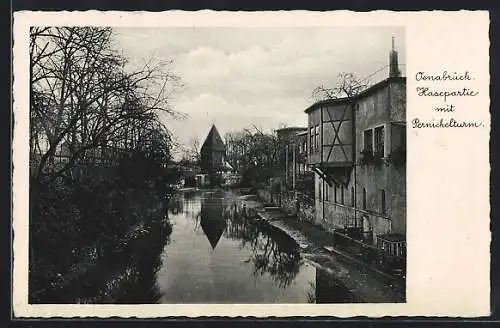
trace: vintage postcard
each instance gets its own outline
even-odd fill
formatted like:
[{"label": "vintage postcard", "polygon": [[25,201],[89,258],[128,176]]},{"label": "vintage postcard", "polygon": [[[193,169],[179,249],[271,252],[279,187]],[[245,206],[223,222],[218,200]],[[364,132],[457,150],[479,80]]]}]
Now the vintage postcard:
[{"label": "vintage postcard", "polygon": [[429,12],[341,11],[207,12],[15,12],[14,17],[14,98],[13,309],[16,317],[135,317],[142,318],[188,316],[333,316],[337,317],[426,316],[478,317],[490,315],[489,101],[489,15],[486,11]]}]

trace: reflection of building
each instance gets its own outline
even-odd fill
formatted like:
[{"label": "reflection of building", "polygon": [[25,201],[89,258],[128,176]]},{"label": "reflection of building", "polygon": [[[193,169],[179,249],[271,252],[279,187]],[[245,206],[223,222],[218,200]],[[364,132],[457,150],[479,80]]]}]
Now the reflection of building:
[{"label": "reflection of building", "polygon": [[208,174],[211,182],[213,183],[217,175],[220,175],[227,168],[225,164],[225,146],[223,141],[215,125],[212,126],[201,148],[200,154],[201,156],[200,167],[201,165],[202,172]]},{"label": "reflection of building", "polygon": [[209,198],[201,197],[201,210],[200,225],[203,231],[210,243],[213,250],[216,246],[224,232],[227,226],[226,220],[224,216],[224,208],[223,199],[219,197],[207,197]]},{"label": "reflection of building", "polygon": [[196,174],[195,177],[195,183],[197,187],[204,187],[209,185],[209,178],[208,174]]},{"label": "reflection of building", "polygon": [[308,117],[308,163],[315,174],[315,196],[316,220],[329,229],[362,232],[368,241],[395,255],[405,255],[406,210],[406,78],[401,76],[397,62],[397,52],[393,49],[390,54],[390,72],[388,78],[364,90],[353,97],[326,100],[315,103],[306,110]]}]

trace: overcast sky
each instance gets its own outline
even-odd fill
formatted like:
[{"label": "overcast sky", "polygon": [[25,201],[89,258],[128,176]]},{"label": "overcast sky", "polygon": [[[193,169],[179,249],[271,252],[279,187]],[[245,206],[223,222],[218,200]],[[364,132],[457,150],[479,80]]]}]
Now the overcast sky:
[{"label": "overcast sky", "polygon": [[388,64],[389,52],[391,48],[391,37],[395,36],[400,65],[405,63],[405,30],[400,27],[307,27],[277,28],[259,27],[255,28],[237,27],[167,27],[163,28],[115,28],[117,46],[123,49],[124,55],[134,62],[141,62],[153,56],[159,59],[173,60],[172,70],[181,78],[185,86],[173,96],[173,109],[187,114],[188,118],[181,121],[168,120],[167,124],[181,143],[189,144],[194,137],[198,137],[202,143],[212,123],[216,125],[222,136],[227,132],[240,130],[253,124],[269,131],[283,124],[290,126],[307,126],[307,117],[303,110],[313,102],[310,97],[313,89],[320,84],[333,85],[339,72],[351,72],[360,77],[364,77]]}]

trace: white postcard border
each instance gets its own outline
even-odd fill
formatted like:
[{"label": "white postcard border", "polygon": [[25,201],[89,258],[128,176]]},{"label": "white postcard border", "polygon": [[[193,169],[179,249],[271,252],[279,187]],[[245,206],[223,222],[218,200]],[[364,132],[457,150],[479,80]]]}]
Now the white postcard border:
[{"label": "white postcard border", "polygon": [[[13,304],[16,317],[107,317],[111,316],[144,318],[174,316],[194,317],[199,316],[332,316],[341,317],[364,316],[372,317],[391,316],[448,316],[471,317],[490,315],[490,266],[489,143],[489,16],[487,11],[365,12],[336,11],[328,12],[291,11],[261,12],[218,12],[205,10],[196,12],[173,11],[153,13],[145,12],[92,11],[82,12],[15,12],[14,17],[14,73],[13,208],[14,248],[13,275]],[[239,304],[187,305],[28,305],[28,165],[29,161],[28,40],[29,26],[35,25],[190,26],[405,26],[407,33],[407,114],[408,122],[407,205],[408,249],[407,302],[403,304],[347,304],[315,305],[275,304],[247,305]],[[482,92],[473,100],[460,100],[460,119],[479,119],[486,123],[485,129],[467,130],[427,130],[411,129],[410,120],[414,117],[432,116],[430,99],[418,98],[414,91],[417,85],[413,75],[420,70],[437,72],[444,69],[472,71],[475,76],[474,87]]]}]

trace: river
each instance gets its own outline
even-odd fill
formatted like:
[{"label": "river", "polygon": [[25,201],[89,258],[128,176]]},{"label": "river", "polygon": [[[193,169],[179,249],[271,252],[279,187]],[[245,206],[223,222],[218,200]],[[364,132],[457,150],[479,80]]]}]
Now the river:
[{"label": "river", "polygon": [[404,302],[404,296],[382,280],[367,271],[331,254],[327,254],[319,249],[301,248],[288,234],[266,222],[242,214],[240,201],[234,193],[220,190],[214,191],[179,192],[171,199],[167,213],[146,227],[149,233],[137,239],[132,246],[102,259],[90,271],[63,288],[52,290],[45,295],[41,303],[106,303],[133,304],[172,303],[343,303],[383,303]]}]

